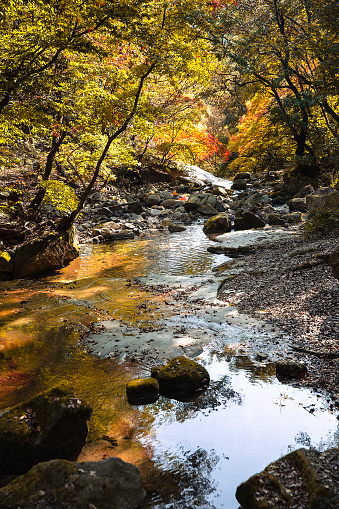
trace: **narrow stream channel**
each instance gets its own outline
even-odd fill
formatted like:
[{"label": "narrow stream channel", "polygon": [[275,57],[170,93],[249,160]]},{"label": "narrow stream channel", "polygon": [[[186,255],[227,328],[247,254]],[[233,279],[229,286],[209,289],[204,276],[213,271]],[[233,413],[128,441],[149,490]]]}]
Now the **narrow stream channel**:
[{"label": "narrow stream channel", "polygon": [[[236,310],[217,300],[217,289],[221,281],[212,270],[225,259],[207,252],[206,248],[213,243],[202,234],[202,224],[194,224],[181,233],[158,232],[148,237],[108,245],[91,245],[83,248],[81,257],[54,275],[37,281],[0,283],[3,298],[0,306],[1,384],[1,408],[10,405],[65,379],[74,384],[80,396],[86,398],[94,407],[91,441],[80,456],[81,461],[117,455],[141,468],[149,494],[147,508],[238,508],[235,493],[237,485],[282,455],[300,447],[316,447],[322,449],[338,445],[338,421],[322,396],[280,383],[276,378],[273,362],[277,343],[288,345],[287,338],[237,314]],[[210,372],[211,386],[202,396],[192,402],[181,402],[160,397],[155,404],[132,407],[127,403],[124,388],[128,379],[150,375],[151,365],[183,353],[195,358]],[[266,362],[255,361],[254,352],[264,346],[272,353]],[[98,444],[95,439],[101,433],[116,440],[116,445],[108,447],[102,441]],[[91,334],[82,339],[83,328],[91,328]],[[79,331],[75,330],[73,324],[79,324]]]}]

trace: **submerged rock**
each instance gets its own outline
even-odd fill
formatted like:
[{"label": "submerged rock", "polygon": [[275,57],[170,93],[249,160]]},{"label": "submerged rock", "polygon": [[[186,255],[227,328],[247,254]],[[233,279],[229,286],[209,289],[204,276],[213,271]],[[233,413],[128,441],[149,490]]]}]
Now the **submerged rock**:
[{"label": "submerged rock", "polygon": [[192,395],[204,389],[209,385],[210,379],[209,375],[206,369],[196,362],[183,356],[179,356],[174,358],[164,366],[157,370],[152,370],[152,376],[158,380],[159,384],[159,391],[162,395],[175,397],[180,394]]},{"label": "submerged rock", "polygon": [[144,379],[136,379],[129,382],[126,387],[126,393],[129,404],[146,404],[155,402],[159,396],[159,382],[154,378],[148,378]]},{"label": "submerged rock", "polygon": [[269,465],[265,470],[251,477],[237,488],[236,497],[243,509],[257,509],[287,507],[293,506],[302,509],[333,509],[339,507],[339,496],[337,474],[339,459],[339,449],[335,448],[322,452],[312,449],[300,449],[290,453]]},{"label": "submerged rock", "polygon": [[168,225],[168,230],[172,233],[185,231],[186,229],[186,228],[183,224],[179,223],[172,223]]},{"label": "submerged rock", "polygon": [[87,422],[93,410],[74,396],[73,390],[70,386],[55,387],[48,392],[40,394],[34,398],[16,406],[0,412],[0,474],[21,474],[26,472],[35,464],[57,458],[62,459],[75,460],[80,453],[86,441],[88,430]]},{"label": "submerged rock", "polygon": [[278,361],[276,364],[276,373],[278,377],[291,378],[297,378],[304,375],[307,371],[307,368],[305,364],[297,362],[291,361]]},{"label": "submerged rock", "polygon": [[147,494],[143,487],[140,472],[134,465],[125,462],[118,458],[112,457],[101,461],[72,463],[64,460],[54,460],[36,465],[26,474],[19,477],[0,490],[0,507],[4,508],[39,509],[82,509],[86,508],[95,509],[142,509]]}]

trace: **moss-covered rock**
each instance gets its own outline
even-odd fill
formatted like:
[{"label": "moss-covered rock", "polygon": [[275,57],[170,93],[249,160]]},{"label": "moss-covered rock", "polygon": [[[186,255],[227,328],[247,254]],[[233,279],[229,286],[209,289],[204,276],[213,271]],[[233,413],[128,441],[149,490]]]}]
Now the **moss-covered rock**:
[{"label": "moss-covered rock", "polygon": [[70,229],[62,232],[52,233],[48,233],[38,238],[24,244],[16,251],[14,259],[14,267],[13,274],[14,278],[24,278],[29,277],[49,271],[59,269],[72,260],[78,257],[80,252],[78,246],[74,226]]},{"label": "moss-covered rock", "polygon": [[203,228],[203,232],[207,235],[212,234],[218,234],[225,233],[231,231],[231,221],[226,213],[222,213],[210,218],[206,221]]},{"label": "moss-covered rock", "polygon": [[145,379],[136,379],[129,382],[126,387],[126,393],[129,404],[142,404],[153,403],[158,399],[159,395],[159,385],[158,381],[154,378],[149,378]]},{"label": "moss-covered rock", "polygon": [[5,410],[0,413],[0,475],[26,473],[32,466],[40,462],[57,458],[61,459],[76,460],[85,443],[88,431],[87,422],[91,415],[92,410],[75,396],[72,388],[68,386],[61,386],[50,390],[14,407]]},{"label": "moss-covered rock", "polygon": [[289,507],[293,502],[293,507],[300,507],[300,509],[331,509],[339,507],[339,501],[337,475],[339,455],[339,449],[334,448],[323,452],[313,450],[299,449],[270,464],[265,470],[251,477],[237,488],[236,497],[243,509],[277,509],[281,507]]},{"label": "moss-covered rock", "polygon": [[134,465],[124,462],[118,458],[109,458],[101,461],[74,463],[63,460],[54,460],[36,465],[26,474],[19,477],[0,490],[0,507],[8,509],[33,509],[38,508],[50,509],[54,508],[73,509],[95,508],[100,509],[142,509],[146,496],[139,470]]},{"label": "moss-covered rock", "polygon": [[183,356],[179,356],[174,358],[164,366],[160,368],[155,372],[153,370],[152,375],[155,376],[159,383],[159,392],[163,395],[173,397],[177,397],[180,395],[192,395],[205,389],[209,385],[210,379],[208,372],[205,368],[196,362]]}]

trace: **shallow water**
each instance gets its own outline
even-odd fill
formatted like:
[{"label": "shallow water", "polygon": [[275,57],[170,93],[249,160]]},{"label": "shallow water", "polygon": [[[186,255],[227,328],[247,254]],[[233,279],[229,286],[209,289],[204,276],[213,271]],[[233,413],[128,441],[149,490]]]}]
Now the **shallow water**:
[{"label": "shallow water", "polygon": [[[270,358],[274,359],[277,348],[288,343],[288,338],[262,329],[260,325],[240,319],[236,310],[215,299],[219,282],[212,269],[226,258],[208,253],[206,248],[213,243],[202,234],[202,224],[196,224],[179,233],[155,233],[149,237],[103,245],[84,246],[80,258],[54,275],[36,281],[1,283],[0,328],[0,407],[16,403],[65,379],[73,384],[78,395],[94,405],[90,439],[106,435],[117,440],[117,445],[109,449],[104,445],[88,444],[80,459],[98,459],[114,454],[138,465],[151,492],[147,505],[155,508],[188,507],[237,509],[238,505],[234,496],[237,485],[283,454],[300,447],[326,448],[338,444],[338,422],[323,397],[281,384],[276,378],[273,363],[254,361],[253,351],[271,346]],[[211,375],[211,387],[194,402],[179,402],[161,397],[156,404],[132,408],[125,399],[125,384],[129,379],[150,374],[151,365],[171,356],[172,347],[180,354],[197,355]],[[104,351],[101,328],[103,323],[116,324],[121,336],[111,336]],[[100,326],[90,337],[81,338],[94,321]],[[86,345],[87,353],[76,345]]]}]

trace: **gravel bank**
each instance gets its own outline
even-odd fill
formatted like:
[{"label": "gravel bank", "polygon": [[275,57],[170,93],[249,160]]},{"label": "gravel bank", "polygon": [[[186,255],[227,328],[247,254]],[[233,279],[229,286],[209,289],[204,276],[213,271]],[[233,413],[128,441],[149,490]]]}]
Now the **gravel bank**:
[{"label": "gravel bank", "polygon": [[[223,282],[219,292],[219,298],[237,306],[240,311],[265,321],[276,326],[290,336],[291,354],[292,359],[308,363],[308,373],[303,379],[294,381],[295,385],[305,385],[319,391],[326,391],[333,403],[339,406],[339,398],[337,399],[339,384],[339,282],[332,277],[331,269],[326,260],[326,254],[332,252],[339,241],[339,232],[334,232],[330,235],[316,240],[305,240],[300,237],[281,241],[272,246],[260,247],[254,253],[235,261],[230,268],[234,275]],[[240,272],[236,271],[237,265],[241,268]]]}]

